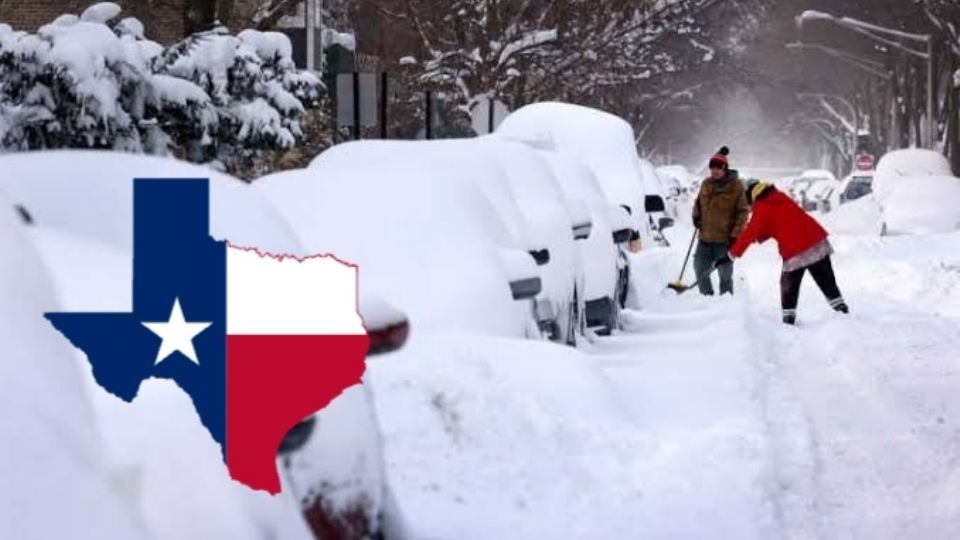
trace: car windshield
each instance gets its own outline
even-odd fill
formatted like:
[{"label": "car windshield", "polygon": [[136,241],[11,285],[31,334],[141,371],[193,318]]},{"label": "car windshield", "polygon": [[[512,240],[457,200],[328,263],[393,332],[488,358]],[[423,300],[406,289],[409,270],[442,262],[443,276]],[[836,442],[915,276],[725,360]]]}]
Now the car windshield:
[{"label": "car windshield", "polygon": [[844,198],[849,201],[855,200],[872,193],[872,187],[869,179],[865,180],[859,180],[855,178],[854,180],[849,183],[844,192]]}]

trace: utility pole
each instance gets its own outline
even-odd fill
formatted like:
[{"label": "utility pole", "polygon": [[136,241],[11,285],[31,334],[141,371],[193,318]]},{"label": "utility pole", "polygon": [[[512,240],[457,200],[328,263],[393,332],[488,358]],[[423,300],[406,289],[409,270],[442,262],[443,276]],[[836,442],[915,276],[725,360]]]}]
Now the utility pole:
[{"label": "utility pole", "polygon": [[306,69],[311,72],[316,72],[316,44],[315,27],[314,0],[305,0],[304,4],[305,8],[305,15],[306,49]]}]

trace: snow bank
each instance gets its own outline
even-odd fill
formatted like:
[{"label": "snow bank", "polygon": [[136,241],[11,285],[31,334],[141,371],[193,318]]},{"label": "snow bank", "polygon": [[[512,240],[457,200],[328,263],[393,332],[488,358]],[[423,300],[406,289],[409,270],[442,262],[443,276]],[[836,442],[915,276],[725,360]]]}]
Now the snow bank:
[{"label": "snow bank", "polygon": [[835,208],[831,212],[817,217],[828,231],[832,234],[877,236],[881,234],[883,226],[883,216],[876,198],[872,195],[868,195]]},{"label": "snow bank", "polygon": [[42,317],[42,313],[61,309],[52,283],[9,199],[0,196],[0,241],[4,247],[0,263],[0,339],[5,346],[0,361],[0,381],[4,382],[0,396],[0,454],[0,518],[4,537],[42,540],[65,537],[89,540],[108,538],[147,538],[131,507],[126,504],[103,459],[103,444],[70,345]]},{"label": "snow bank", "polygon": [[640,460],[651,451],[653,442],[638,434],[590,358],[574,350],[551,344],[482,338],[415,336],[405,348],[385,362],[370,365],[369,378],[385,443],[388,481],[412,538],[517,539],[616,537],[634,529],[635,517],[628,509],[645,498],[645,487],[637,477],[643,470]]}]

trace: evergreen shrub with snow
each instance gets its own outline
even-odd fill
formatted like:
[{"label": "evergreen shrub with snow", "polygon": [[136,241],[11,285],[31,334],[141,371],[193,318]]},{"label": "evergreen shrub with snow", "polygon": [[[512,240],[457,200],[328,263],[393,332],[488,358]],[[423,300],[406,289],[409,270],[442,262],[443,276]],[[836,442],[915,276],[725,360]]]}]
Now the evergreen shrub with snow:
[{"label": "evergreen shrub with snow", "polygon": [[169,48],[146,39],[144,25],[135,18],[119,18],[121,8],[113,2],[95,4],[79,15],[63,15],[33,33],[16,31],[8,25],[0,25],[0,149],[7,151],[65,148],[94,148],[165,155],[171,152],[191,161],[233,169],[265,150],[292,148],[304,135],[299,121],[306,109],[316,107],[325,91],[319,78],[294,66],[290,41],[283,33],[245,30],[234,36],[221,28],[191,36]]}]

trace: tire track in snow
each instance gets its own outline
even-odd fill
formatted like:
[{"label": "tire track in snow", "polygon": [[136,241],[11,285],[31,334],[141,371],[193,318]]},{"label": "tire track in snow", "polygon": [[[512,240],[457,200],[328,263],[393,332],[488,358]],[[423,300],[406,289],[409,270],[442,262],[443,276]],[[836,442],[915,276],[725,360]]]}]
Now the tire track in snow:
[{"label": "tire track in snow", "polygon": [[643,538],[705,538],[778,539],[780,530],[774,500],[769,493],[770,449],[760,402],[765,391],[745,315],[743,302],[732,298],[702,299],[693,296],[648,303],[645,312],[627,312],[624,323],[628,331],[599,342],[592,352],[640,428],[660,442],[645,489],[650,496],[638,511],[637,522]]}]

